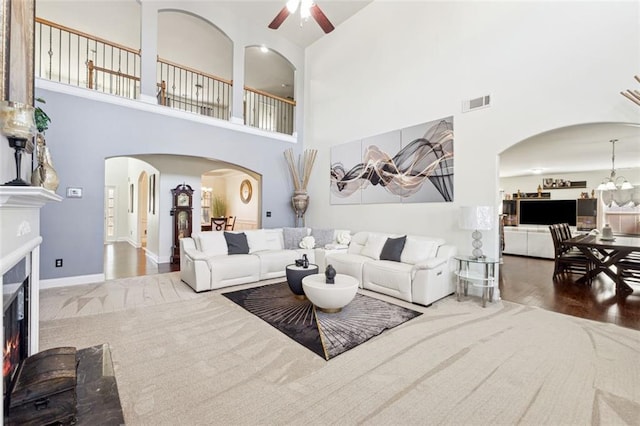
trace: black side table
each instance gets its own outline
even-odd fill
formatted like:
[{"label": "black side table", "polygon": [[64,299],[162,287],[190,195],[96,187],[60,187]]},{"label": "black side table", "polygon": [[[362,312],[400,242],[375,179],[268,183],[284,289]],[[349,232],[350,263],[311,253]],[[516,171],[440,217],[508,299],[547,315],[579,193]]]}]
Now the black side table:
[{"label": "black side table", "polygon": [[308,268],[304,268],[301,266],[296,266],[295,264],[291,264],[286,266],[286,274],[287,282],[291,290],[297,298],[303,299],[306,298],[304,292],[302,285],[302,279],[307,276],[318,273],[318,265],[314,264],[309,264]]}]

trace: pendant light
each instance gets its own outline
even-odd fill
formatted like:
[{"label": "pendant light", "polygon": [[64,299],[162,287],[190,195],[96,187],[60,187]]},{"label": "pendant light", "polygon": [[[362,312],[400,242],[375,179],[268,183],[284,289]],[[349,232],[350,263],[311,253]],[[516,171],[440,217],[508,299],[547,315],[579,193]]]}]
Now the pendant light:
[{"label": "pendant light", "polygon": [[[616,178],[615,165],[615,143],[619,140],[615,139],[609,140],[612,144],[612,167],[610,177],[604,179],[603,181],[596,189],[600,191],[622,190],[633,189],[633,186],[622,175]],[[621,184],[617,182],[622,181]]]}]

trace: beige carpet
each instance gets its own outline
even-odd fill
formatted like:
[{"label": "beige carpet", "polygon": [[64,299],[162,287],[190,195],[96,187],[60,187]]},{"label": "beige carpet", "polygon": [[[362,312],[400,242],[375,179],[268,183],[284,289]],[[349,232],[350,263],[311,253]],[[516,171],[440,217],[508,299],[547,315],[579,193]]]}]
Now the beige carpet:
[{"label": "beige carpet", "polygon": [[426,309],[388,298],[384,299],[425,312],[421,316],[387,332],[327,362],[216,292],[197,294],[179,281],[178,273],[109,281],[103,284],[42,291],[41,349],[66,345],[85,347],[105,342],[110,343],[126,424],[137,425],[373,424],[377,425],[420,424],[478,425],[512,424],[587,425],[640,424],[640,331],[586,320],[506,302],[493,303],[483,309],[476,298],[458,302],[451,296]]}]

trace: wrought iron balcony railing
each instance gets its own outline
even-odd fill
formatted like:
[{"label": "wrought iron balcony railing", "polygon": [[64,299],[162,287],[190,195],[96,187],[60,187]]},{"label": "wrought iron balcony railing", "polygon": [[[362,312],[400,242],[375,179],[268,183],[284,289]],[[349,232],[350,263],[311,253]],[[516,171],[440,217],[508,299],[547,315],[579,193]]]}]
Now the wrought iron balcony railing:
[{"label": "wrought iron balcony railing", "polygon": [[[125,46],[40,18],[36,18],[35,63],[35,76],[49,80],[91,89],[118,96],[134,99],[139,99],[141,76],[141,51]],[[233,85],[232,81],[157,57],[157,98],[160,105],[225,120],[230,120],[233,95]],[[244,99],[244,120],[246,125],[280,133],[293,134],[294,126],[295,101],[283,98],[245,86]]]}]

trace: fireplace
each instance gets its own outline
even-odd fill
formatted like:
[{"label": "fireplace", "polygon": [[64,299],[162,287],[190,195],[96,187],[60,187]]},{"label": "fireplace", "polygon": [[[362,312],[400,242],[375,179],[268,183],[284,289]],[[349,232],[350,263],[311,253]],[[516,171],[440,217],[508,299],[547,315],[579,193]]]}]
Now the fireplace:
[{"label": "fireplace", "polygon": [[[15,369],[20,361],[28,356],[38,352],[38,343],[40,259],[40,245],[42,241],[40,234],[40,210],[46,203],[62,201],[62,197],[41,187],[0,186],[0,221],[2,236],[2,244],[0,244],[0,282],[3,292],[3,310],[2,323],[4,345],[3,350],[3,389],[5,405]],[[4,404],[0,406],[0,417],[4,418],[7,409]]]},{"label": "fireplace", "polygon": [[3,405],[6,413],[12,384],[18,367],[21,361],[28,357],[29,321],[29,278],[26,274],[24,259],[10,271],[3,275],[3,327],[4,331],[3,360]]}]

